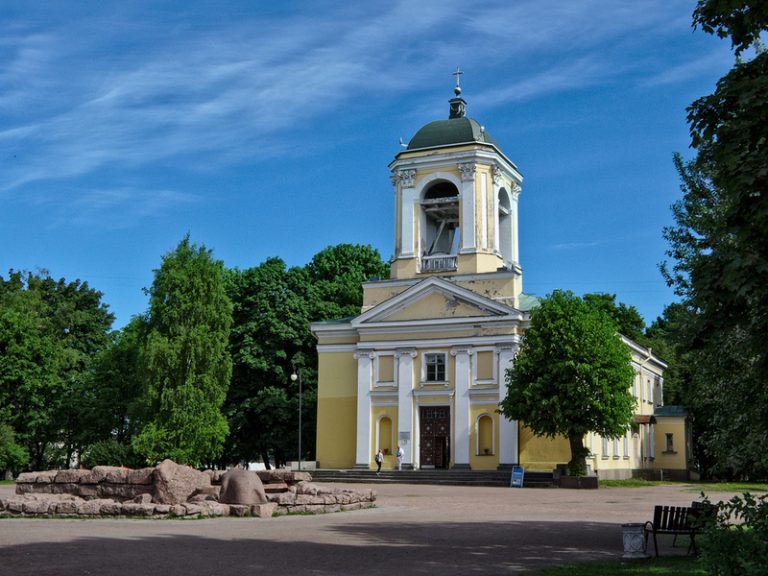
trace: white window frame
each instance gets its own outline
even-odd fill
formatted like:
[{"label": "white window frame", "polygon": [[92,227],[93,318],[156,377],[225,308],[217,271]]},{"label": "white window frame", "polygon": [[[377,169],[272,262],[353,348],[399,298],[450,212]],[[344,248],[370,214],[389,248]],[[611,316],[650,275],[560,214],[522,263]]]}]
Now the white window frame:
[{"label": "white window frame", "polygon": [[[422,353],[421,372],[421,381],[422,385],[431,385],[438,384],[447,385],[448,381],[448,352],[441,350],[430,350]],[[438,356],[442,356],[444,369],[444,380],[427,380],[428,371],[427,366],[428,357],[433,355]]]},{"label": "white window frame", "polygon": [[609,456],[609,451],[608,438],[606,437],[601,437],[601,444],[602,442],[601,451],[601,458],[604,459],[608,459],[610,455]]}]

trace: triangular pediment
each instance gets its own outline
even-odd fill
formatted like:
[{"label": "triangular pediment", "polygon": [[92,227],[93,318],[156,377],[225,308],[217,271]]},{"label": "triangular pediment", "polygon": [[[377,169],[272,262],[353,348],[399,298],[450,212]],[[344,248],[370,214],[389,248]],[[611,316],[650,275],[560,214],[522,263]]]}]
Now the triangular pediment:
[{"label": "triangular pediment", "polygon": [[439,278],[431,278],[416,284],[405,291],[381,303],[352,320],[353,325],[364,325],[376,323],[424,321],[500,317],[508,317],[520,312],[514,309],[476,293]]}]

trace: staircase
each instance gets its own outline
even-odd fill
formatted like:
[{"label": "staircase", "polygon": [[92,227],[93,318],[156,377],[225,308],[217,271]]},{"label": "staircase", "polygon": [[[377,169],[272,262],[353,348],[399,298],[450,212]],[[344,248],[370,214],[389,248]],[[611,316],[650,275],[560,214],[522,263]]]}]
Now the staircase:
[{"label": "staircase", "polygon": [[[476,486],[510,486],[511,476],[511,471],[437,470],[382,470],[378,477],[374,470],[347,469],[318,469],[310,471],[314,481],[329,483],[337,482],[352,483],[391,483],[445,485]],[[542,472],[525,472],[524,487],[550,487],[554,486],[552,473]]]}]

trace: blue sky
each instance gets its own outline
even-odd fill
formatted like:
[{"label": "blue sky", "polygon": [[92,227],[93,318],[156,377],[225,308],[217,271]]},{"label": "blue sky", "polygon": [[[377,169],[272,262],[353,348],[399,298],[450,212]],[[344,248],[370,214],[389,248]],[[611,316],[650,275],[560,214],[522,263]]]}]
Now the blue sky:
[{"label": "blue sky", "polygon": [[671,156],[676,151],[690,157],[685,107],[710,91],[734,61],[728,43],[690,28],[694,0],[467,1],[309,2],[227,2],[3,1],[0,40],[0,269],[48,270],[54,278],[81,279],[102,292],[120,327],[148,305],[142,289],[151,285],[153,268],[188,233],[231,267],[247,268],[278,255],[290,265],[302,265],[326,245],[369,242],[388,259],[393,251],[393,195],[387,164],[423,123],[447,117],[457,64],[464,70],[462,85],[470,116],[482,123],[524,175],[520,207],[520,253],[525,292],[544,295],[557,288],[614,294],[652,321],[674,297],[657,271],[666,247],[660,231],[671,222],[669,206],[681,195]]}]

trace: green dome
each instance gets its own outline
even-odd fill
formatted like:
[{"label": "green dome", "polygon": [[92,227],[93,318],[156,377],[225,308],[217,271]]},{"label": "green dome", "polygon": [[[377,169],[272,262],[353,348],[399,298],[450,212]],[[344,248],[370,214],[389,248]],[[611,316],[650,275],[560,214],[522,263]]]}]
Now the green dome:
[{"label": "green dome", "polygon": [[412,150],[418,149],[478,142],[490,144],[498,147],[495,141],[482,127],[476,120],[466,117],[460,117],[434,121],[422,127],[409,142],[407,149]]}]

